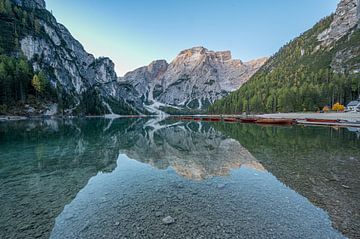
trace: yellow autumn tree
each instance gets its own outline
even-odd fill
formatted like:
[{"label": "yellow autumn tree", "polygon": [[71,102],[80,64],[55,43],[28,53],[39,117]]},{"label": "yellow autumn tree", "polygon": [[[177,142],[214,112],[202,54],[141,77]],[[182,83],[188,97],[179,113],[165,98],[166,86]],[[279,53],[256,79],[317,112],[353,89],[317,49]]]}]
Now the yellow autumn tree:
[{"label": "yellow autumn tree", "polygon": [[332,109],[333,111],[342,112],[345,110],[345,106],[339,103],[337,103],[333,105]]},{"label": "yellow autumn tree", "polygon": [[41,71],[39,74],[35,74],[31,82],[33,86],[37,93],[43,93],[46,89],[48,85],[48,82],[45,76]]}]

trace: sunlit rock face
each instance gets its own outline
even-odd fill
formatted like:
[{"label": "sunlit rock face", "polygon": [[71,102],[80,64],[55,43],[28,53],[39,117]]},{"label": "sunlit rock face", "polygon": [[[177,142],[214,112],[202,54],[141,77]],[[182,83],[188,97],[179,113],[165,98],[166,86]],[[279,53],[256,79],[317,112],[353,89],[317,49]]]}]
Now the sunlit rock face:
[{"label": "sunlit rock face", "polygon": [[235,140],[226,137],[208,125],[189,123],[191,124],[159,125],[147,128],[143,135],[138,137],[136,143],[128,149],[120,151],[130,158],[149,164],[160,169],[172,168],[180,175],[186,178],[194,180],[201,180],[217,176],[228,176],[232,169],[237,169],[243,166],[261,171],[265,170],[259,162],[243,147]]},{"label": "sunlit rock face", "polygon": [[341,38],[348,34],[350,30],[357,26],[357,24],[359,28],[359,18],[360,14],[359,5],[359,0],[341,0],[337,8],[333,21],[328,29],[327,29],[318,36],[318,40],[322,42],[322,45],[327,46],[334,42],[338,41]]},{"label": "sunlit rock face", "polygon": [[156,102],[169,106],[175,106],[190,109],[205,109],[216,100],[221,98],[238,89],[266,62],[267,58],[260,59],[248,62],[244,62],[232,59],[230,51],[215,52],[202,47],[195,47],[182,51],[169,65],[165,60],[155,61],[148,66],[140,68],[125,75],[121,80],[128,82],[135,87],[140,97],[149,104]]},{"label": "sunlit rock face", "polygon": [[333,17],[333,19],[329,27],[317,36],[319,43],[314,50],[314,53],[320,50],[328,51],[332,50],[335,51],[335,55],[334,55],[330,65],[332,70],[337,73],[345,74],[346,73],[358,74],[360,71],[360,66],[356,60],[360,55],[360,45],[356,43],[360,25],[360,4],[359,0],[341,0]]}]

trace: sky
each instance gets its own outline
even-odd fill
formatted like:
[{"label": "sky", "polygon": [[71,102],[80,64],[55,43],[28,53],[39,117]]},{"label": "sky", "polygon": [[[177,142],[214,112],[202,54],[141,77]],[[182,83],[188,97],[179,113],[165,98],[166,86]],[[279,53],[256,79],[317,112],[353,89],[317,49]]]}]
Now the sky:
[{"label": "sky", "polygon": [[318,21],[334,12],[339,0],[180,0],[46,0],[48,10],[52,11],[59,22],[65,25],[76,39],[80,41],[88,52],[93,54],[97,57],[103,56],[110,57],[115,63],[117,73],[120,77],[127,72],[148,64],[155,60],[164,59],[170,62],[182,50],[197,46],[203,46],[213,51],[231,50],[233,58],[247,61],[266,56],[270,56],[277,52],[283,45],[310,28]]}]

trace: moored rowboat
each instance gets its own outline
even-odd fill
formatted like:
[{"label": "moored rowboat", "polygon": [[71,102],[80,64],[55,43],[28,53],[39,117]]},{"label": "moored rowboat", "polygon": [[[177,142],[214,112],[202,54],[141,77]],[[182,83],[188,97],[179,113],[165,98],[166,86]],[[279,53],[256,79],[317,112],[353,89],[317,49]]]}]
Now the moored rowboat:
[{"label": "moored rowboat", "polygon": [[255,118],[244,118],[240,119],[240,122],[245,123],[257,123],[255,122],[259,119]]},{"label": "moored rowboat", "polygon": [[221,120],[221,118],[203,118],[203,121],[212,122],[220,122]]},{"label": "moored rowboat", "polygon": [[260,119],[256,120],[256,123],[261,124],[272,124],[285,125],[289,125],[294,124],[294,123],[293,119]]},{"label": "moored rowboat", "polygon": [[338,123],[339,121],[340,120],[325,119],[317,119],[307,118],[306,120],[307,122],[318,123]]},{"label": "moored rowboat", "polygon": [[236,118],[224,118],[224,120],[223,118],[224,122],[236,122],[240,121]]}]

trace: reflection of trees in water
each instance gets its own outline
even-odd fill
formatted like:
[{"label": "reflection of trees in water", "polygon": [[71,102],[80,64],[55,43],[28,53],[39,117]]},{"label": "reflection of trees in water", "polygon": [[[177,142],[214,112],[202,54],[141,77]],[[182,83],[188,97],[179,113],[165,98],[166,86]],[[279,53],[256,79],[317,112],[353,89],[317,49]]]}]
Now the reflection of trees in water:
[{"label": "reflection of trees in water", "polygon": [[230,169],[239,167],[244,164],[262,170],[262,166],[257,162],[253,156],[236,141],[225,137],[208,125],[202,124],[183,124],[158,122],[154,121],[147,123],[143,120],[121,119],[117,120],[95,119],[86,120],[48,120],[26,121],[3,123],[0,128],[0,161],[1,165],[0,182],[1,197],[0,202],[4,210],[0,216],[0,238],[14,237],[21,238],[36,237],[47,238],[52,227],[55,218],[87,183],[89,179],[99,172],[111,172],[116,166],[116,161],[120,151],[127,152],[135,159],[151,164],[159,168],[173,167],[180,174],[189,178],[200,179],[212,176],[229,174]]},{"label": "reflection of trees in water", "polygon": [[294,127],[290,128],[276,127],[263,127],[255,125],[237,124],[217,124],[215,127],[224,133],[237,140],[249,150],[264,166],[268,170],[272,173],[280,180],[308,198],[312,202],[328,211],[336,227],[350,237],[356,237],[359,233],[357,228],[360,228],[360,218],[358,213],[360,210],[360,201],[358,200],[360,196],[359,172],[360,164],[360,141],[354,133],[344,129],[336,129],[325,127]]},{"label": "reflection of trees in water", "polygon": [[29,121],[2,123],[0,130],[0,161],[1,165],[0,180],[0,202],[2,209],[0,216],[0,238],[48,238],[56,216],[62,211],[64,206],[71,202],[81,188],[85,186],[90,178],[94,176],[100,171],[112,171],[116,166],[116,162],[119,150],[116,139],[131,125],[132,121],[123,121],[115,123],[115,129],[103,134],[103,130],[108,124],[107,120],[98,119],[92,120],[56,121],[52,120],[40,121]]},{"label": "reflection of trees in water", "polygon": [[14,237],[23,238],[40,236],[44,238],[48,237],[55,218],[86,184],[88,180],[99,172],[111,172],[116,166],[116,162],[119,152],[126,153],[129,157],[162,169],[173,167],[178,174],[188,178],[198,180],[214,176],[227,175],[231,169],[247,166],[264,171],[263,165],[282,181],[308,198],[313,202],[329,211],[338,228],[351,235],[360,221],[355,212],[359,210],[358,195],[359,191],[359,141],[354,134],[342,129],[337,131],[329,128],[305,128],[297,127],[291,128],[261,127],[254,125],[193,123],[163,122],[128,119],[111,120],[101,119],[88,119],[90,120],[36,121],[2,123],[0,130],[0,185],[1,195],[0,200],[3,210],[0,216],[0,238]]}]

